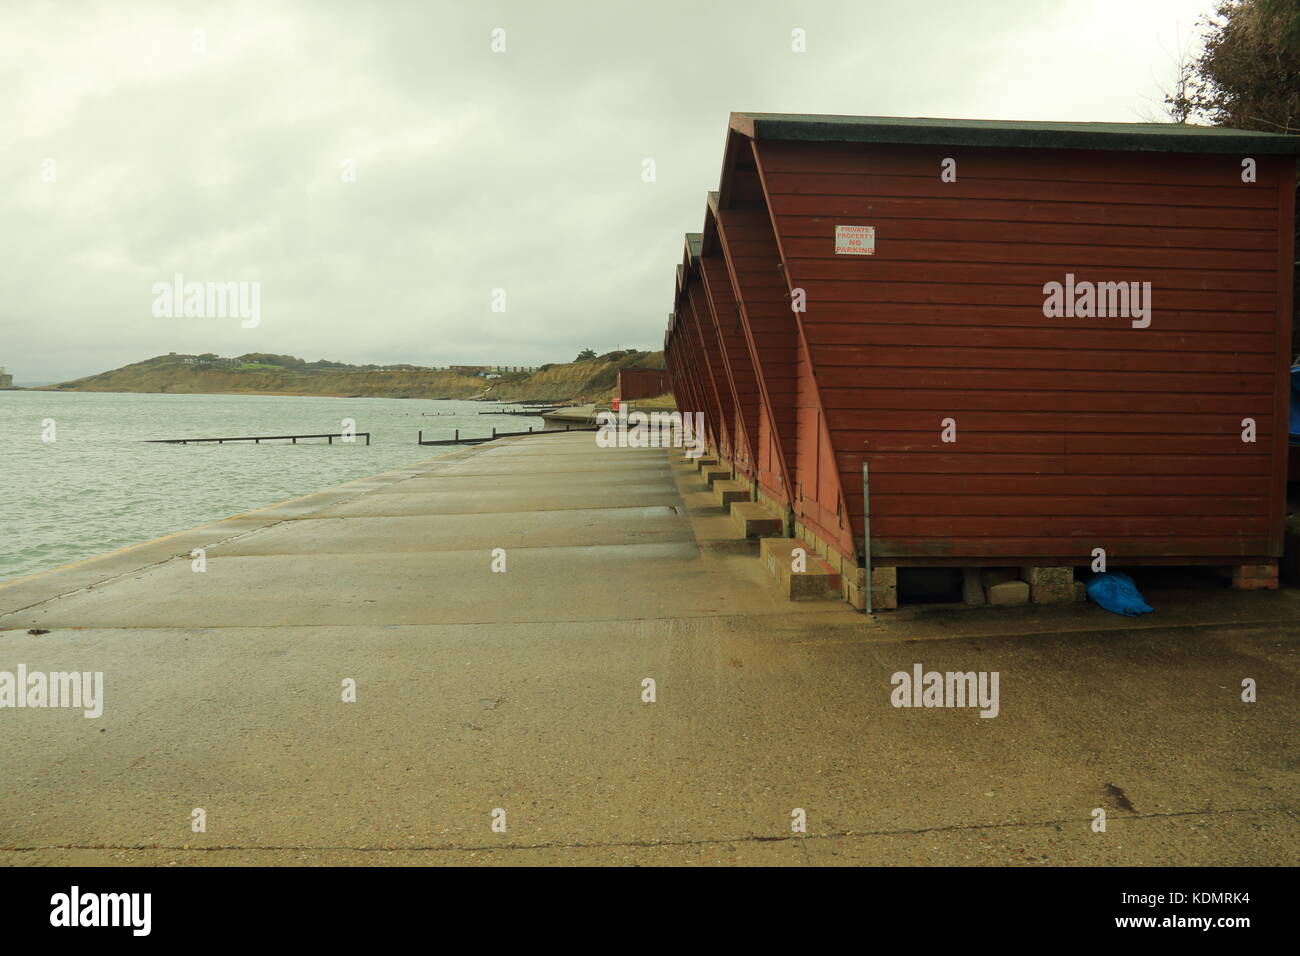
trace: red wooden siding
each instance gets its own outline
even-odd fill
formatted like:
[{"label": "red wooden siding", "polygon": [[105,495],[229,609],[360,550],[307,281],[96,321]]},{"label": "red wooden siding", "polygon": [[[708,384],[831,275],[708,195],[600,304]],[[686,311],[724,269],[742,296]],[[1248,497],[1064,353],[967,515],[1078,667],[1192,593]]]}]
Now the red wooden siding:
[{"label": "red wooden siding", "polygon": [[688,340],[688,350],[691,357],[691,374],[708,427],[711,449],[721,451],[728,446],[727,430],[710,368],[710,361],[699,325],[686,293],[684,277],[682,277],[682,290],[680,295],[679,318]]},{"label": "red wooden siding", "polygon": [[711,315],[720,344],[726,378],[731,392],[734,426],[733,430],[734,464],[740,474],[749,481],[756,477],[757,463],[755,441],[759,433],[760,398],[753,365],[724,258],[715,244],[711,250],[706,230],[704,253],[700,256],[700,271]]},{"label": "red wooden siding", "polygon": [[[1257,183],[1242,183],[1238,155],[759,141],[755,145],[763,194],[756,206],[721,209],[723,246],[793,480],[817,489],[804,518],[844,545],[863,534],[862,462],[871,465],[871,552],[887,564],[1089,563],[1093,548],[1105,547],[1110,563],[1244,562],[1281,555],[1290,331],[1291,206],[1294,194],[1294,158],[1259,156]],[[1151,326],[1132,329],[1129,318],[1045,317],[1043,285],[1069,273],[1079,281],[1151,282]],[[875,226],[874,256],[834,254],[836,224]],[[793,323],[786,292],[805,289],[808,309]],[[957,182],[939,180],[945,157],[957,159]],[[956,419],[957,442],[939,440],[944,418]],[[1245,417],[1257,421],[1257,443],[1240,440]]]},{"label": "red wooden siding", "polygon": [[684,303],[691,313],[693,326],[699,337],[705,362],[702,374],[708,391],[717,409],[719,425],[718,437],[720,453],[730,462],[735,458],[734,441],[735,413],[731,387],[728,381],[715,325],[709,308],[696,258],[692,262],[688,277]]},{"label": "red wooden siding", "polygon": [[695,413],[702,414],[705,424],[705,438],[711,445],[714,439],[709,417],[698,380],[694,351],[691,345],[691,334],[679,312],[673,314],[670,332],[672,343],[672,352],[666,356],[670,369],[674,370],[674,394],[677,406],[683,415],[691,415],[693,424]]},{"label": "red wooden siding", "polygon": [[795,433],[797,426],[797,327],[791,311],[771,223],[765,209],[759,208],[720,209],[717,219],[717,227],[760,397],[756,451],[758,483],[775,499],[792,503],[793,483],[789,466],[795,462]]},{"label": "red wooden siding", "polygon": [[682,342],[686,365],[686,377],[689,391],[692,397],[690,411],[703,415],[705,426],[705,437],[708,448],[713,451],[717,448],[718,434],[715,409],[706,397],[701,379],[699,349],[688,323],[679,317],[679,325],[682,330]]},{"label": "red wooden siding", "polygon": [[841,488],[841,480],[831,440],[831,433],[821,404],[813,368],[804,343],[799,342],[797,401],[798,427],[796,434],[796,450],[794,510],[804,524],[810,526],[819,536],[846,556],[853,557],[856,553],[851,524]]}]

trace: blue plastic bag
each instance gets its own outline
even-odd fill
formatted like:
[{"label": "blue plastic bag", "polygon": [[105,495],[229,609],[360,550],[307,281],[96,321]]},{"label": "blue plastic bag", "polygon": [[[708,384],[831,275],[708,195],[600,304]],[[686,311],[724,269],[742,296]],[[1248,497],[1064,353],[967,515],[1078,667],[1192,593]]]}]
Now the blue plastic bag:
[{"label": "blue plastic bag", "polygon": [[1154,611],[1145,602],[1131,577],[1122,572],[1108,572],[1094,575],[1086,585],[1086,593],[1090,599],[1108,611],[1127,616],[1136,616]]},{"label": "blue plastic bag", "polygon": [[1291,394],[1289,424],[1289,445],[1300,445],[1300,365],[1291,368]]}]

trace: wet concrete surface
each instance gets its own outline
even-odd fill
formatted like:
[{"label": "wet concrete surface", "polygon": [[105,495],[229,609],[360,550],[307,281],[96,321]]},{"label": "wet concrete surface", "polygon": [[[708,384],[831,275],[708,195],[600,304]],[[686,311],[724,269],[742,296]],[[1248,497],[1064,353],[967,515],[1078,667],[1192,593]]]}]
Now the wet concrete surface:
[{"label": "wet concrete surface", "polygon": [[[103,671],[104,716],[86,720],[79,709],[0,709],[0,864],[316,865],[1062,865],[1294,865],[1300,858],[1296,684],[1300,592],[1159,591],[1147,595],[1157,614],[1129,621],[1092,606],[904,610],[868,618],[837,602],[781,602],[752,550],[732,543],[698,476],[661,450],[601,449],[588,433],[496,442],[0,587],[0,671]],[[925,670],[999,672],[999,716],[986,720],[973,708],[893,707],[892,675],[920,663]],[[189,548],[207,548],[207,571],[191,571]],[[193,808],[207,811],[207,832],[191,832]],[[1257,682],[1258,702],[1241,702],[1244,678]],[[494,548],[505,549],[506,572],[492,571]],[[506,832],[491,830],[494,809],[506,811]],[[806,812],[806,833],[791,830],[794,810]],[[1106,833],[1091,829],[1095,809],[1106,811]],[[341,700],[343,681],[355,681],[356,702]],[[646,678],[655,681],[656,702],[641,700]]]}]

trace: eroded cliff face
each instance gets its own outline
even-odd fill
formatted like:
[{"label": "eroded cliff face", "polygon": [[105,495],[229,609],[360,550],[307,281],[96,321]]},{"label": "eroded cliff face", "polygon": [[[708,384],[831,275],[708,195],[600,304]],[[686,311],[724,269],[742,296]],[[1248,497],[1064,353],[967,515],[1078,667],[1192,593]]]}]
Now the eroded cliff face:
[{"label": "eroded cliff face", "polygon": [[392,369],[283,367],[253,362],[231,365],[231,360],[189,362],[186,356],[163,356],[45,388],[58,390],[195,394],[280,394],[411,398],[495,399],[509,401],[523,399],[604,401],[611,396],[621,367],[662,367],[662,353],[636,353],[614,353],[585,361],[544,366],[534,373],[512,373],[489,379],[450,370],[407,368]]},{"label": "eroded cliff face", "polygon": [[663,367],[662,352],[649,353],[630,353],[619,358],[602,357],[581,362],[557,364],[530,374],[505,376],[489,382],[488,398],[508,400],[539,398],[549,400],[581,399],[590,402],[603,402],[612,396],[620,369],[628,367]]}]

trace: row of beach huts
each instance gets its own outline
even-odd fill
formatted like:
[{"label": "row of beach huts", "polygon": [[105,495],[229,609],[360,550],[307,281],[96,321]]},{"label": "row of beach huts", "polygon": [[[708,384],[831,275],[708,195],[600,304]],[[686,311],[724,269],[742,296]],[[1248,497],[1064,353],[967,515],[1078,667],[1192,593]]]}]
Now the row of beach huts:
[{"label": "row of beach huts", "polygon": [[664,344],[668,379],[680,410],[704,413],[709,451],[698,465],[744,535],[762,538],[762,557],[796,597],[828,588],[861,610],[896,607],[900,580],[919,568],[949,568],[968,603],[1077,600],[1076,578],[1100,570],[1158,565],[1204,565],[1230,569],[1236,588],[1276,588],[1285,509],[1296,160],[1300,137],[1170,124],[1007,122],[735,113],[730,116],[718,190],[707,194],[702,232],[686,234]]}]

